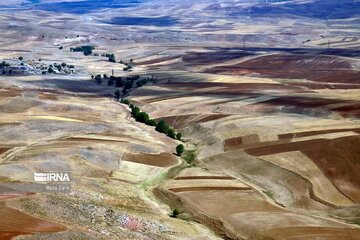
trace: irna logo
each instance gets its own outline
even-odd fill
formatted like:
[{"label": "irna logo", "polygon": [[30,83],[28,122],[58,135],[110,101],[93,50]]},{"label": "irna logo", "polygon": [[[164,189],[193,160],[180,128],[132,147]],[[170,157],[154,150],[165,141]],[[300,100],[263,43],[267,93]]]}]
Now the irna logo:
[{"label": "irna logo", "polygon": [[34,173],[34,181],[39,182],[70,182],[70,173]]}]

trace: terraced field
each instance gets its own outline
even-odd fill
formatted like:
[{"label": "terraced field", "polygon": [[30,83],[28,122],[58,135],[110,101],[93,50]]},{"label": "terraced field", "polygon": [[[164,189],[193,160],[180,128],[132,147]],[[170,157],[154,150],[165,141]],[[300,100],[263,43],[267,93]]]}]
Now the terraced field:
[{"label": "terraced field", "polygon": [[[0,0],[0,178],[0,239],[36,239],[147,240],[184,239],[188,240],[233,239],[262,240],[360,240],[360,162],[360,63],[359,2],[351,0],[333,1],[314,0],[274,1],[232,0],[133,1],[105,0],[35,0]],[[182,135],[182,142],[170,138],[151,127],[134,120],[127,105],[121,104],[113,98],[116,90],[156,120],[163,119]],[[72,173],[71,192],[64,194],[33,190],[34,172],[68,171]],[[136,75],[154,80],[125,91],[107,80],[97,84],[90,78],[98,74],[126,78]],[[74,72],[53,72],[35,68],[42,64],[48,66],[73,65]],[[70,48],[93,46],[93,53],[87,56]],[[181,142],[187,150],[181,158],[175,154],[175,148]],[[15,64],[15,73],[8,71],[7,61]],[[195,162],[185,159],[190,152]]]},{"label": "terraced field", "polygon": [[[309,53],[299,54],[275,55],[237,54],[233,51],[230,55],[222,51],[185,55],[180,62],[170,65],[179,70],[168,73],[158,73],[157,77],[164,81],[160,84],[136,90],[131,98],[142,105],[154,117],[165,120],[171,125],[185,132],[185,136],[198,146],[198,166],[208,170],[190,169],[184,170],[172,180],[162,185],[157,190],[158,195],[194,218],[206,224],[223,236],[236,239],[360,239],[360,228],[349,223],[357,222],[359,214],[359,196],[358,161],[360,141],[360,122],[358,118],[360,96],[357,65],[359,59],[327,55],[313,55]],[[209,61],[202,65],[204,58]]]},{"label": "terraced field", "polygon": [[[199,224],[183,222],[168,216],[170,209],[158,202],[147,189],[166,176],[168,170],[180,164],[180,160],[173,154],[177,142],[130,118],[130,112],[126,107],[110,99],[87,94],[57,93],[51,88],[38,88],[35,82],[27,82],[34,87],[29,89],[9,86],[3,80],[1,84],[6,85],[0,92],[1,125],[0,130],[1,139],[0,146],[0,173],[1,177],[0,200],[2,218],[0,222],[0,239],[9,239],[22,234],[24,239],[40,239],[44,236],[57,239],[85,238],[102,239],[105,235],[111,239],[129,239],[133,238],[152,239],[173,239],[182,238],[185,234],[189,239],[213,234]],[[72,172],[71,194],[34,193],[31,187],[23,187],[21,191],[11,188],[12,184],[33,184],[33,172]]]}]

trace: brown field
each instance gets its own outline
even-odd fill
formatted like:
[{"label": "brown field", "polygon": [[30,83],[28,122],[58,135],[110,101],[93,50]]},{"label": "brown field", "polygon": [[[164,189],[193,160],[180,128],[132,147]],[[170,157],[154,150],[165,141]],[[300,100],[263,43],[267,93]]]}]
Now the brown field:
[{"label": "brown field", "polygon": [[232,66],[227,66],[217,67],[207,71],[213,73],[220,73],[241,74],[253,72],[272,78],[307,79],[315,82],[338,83],[356,83],[360,77],[360,73],[354,69],[350,61],[335,57],[325,56],[291,55],[277,54],[275,55],[265,56],[246,61],[242,63]]},{"label": "brown field", "polygon": [[[2,115],[0,129],[1,139],[0,182],[33,182],[33,172],[64,171],[71,171],[73,176],[72,189],[75,195],[58,194],[52,195],[40,193],[23,196],[9,193],[0,198],[2,220],[0,220],[0,239],[10,239],[20,235],[32,237],[37,233],[48,234],[49,238],[67,239],[76,238],[87,238],[92,235],[87,229],[100,233],[104,229],[102,221],[91,222],[89,218],[98,219],[104,213],[88,211],[94,208],[104,208],[116,214],[121,214],[114,206],[121,206],[125,209],[139,209],[142,213],[144,222],[158,223],[174,232],[185,232],[188,237],[205,234],[206,230],[200,224],[192,225],[171,219],[161,207],[154,207],[148,197],[142,196],[145,191],[138,188],[136,184],[143,184],[165,174],[170,168],[179,163],[178,159],[173,153],[177,143],[148,127],[134,121],[126,107],[108,99],[102,99],[97,96],[93,97],[87,95],[83,96],[72,93],[64,95],[51,90],[51,97],[44,97],[29,89],[23,90],[17,88],[13,91],[20,94],[7,94],[4,99],[8,106],[0,110],[7,113]],[[135,234],[128,229],[119,229],[114,232],[115,238],[127,239]],[[17,108],[18,101],[37,102],[29,104],[26,108]],[[133,218],[133,212],[121,210],[121,213]],[[141,233],[145,236],[155,234],[150,231]],[[108,226],[116,225],[116,222],[108,222]],[[160,237],[163,233],[159,230],[156,234]],[[71,207],[80,205],[86,208]]]},{"label": "brown field", "polygon": [[[300,151],[305,154],[316,163],[343,193],[355,202],[359,203],[360,198],[360,179],[358,174],[356,174],[359,170],[360,165],[358,164],[357,157],[360,153],[357,147],[360,143],[360,139],[359,135],[354,137],[346,137],[329,140],[321,139],[281,144],[276,144],[268,146],[255,148],[251,148],[244,150],[248,153],[255,156],[261,156],[273,154],[281,152]],[[338,152],[337,148],[341,149],[343,150]],[[332,148],[334,144],[336,148]]]},{"label": "brown field", "polygon": [[246,187],[185,187],[181,188],[169,188],[168,190],[176,193],[181,192],[186,192],[191,191],[189,192],[199,191],[203,192],[204,191],[228,191],[245,190],[250,190],[250,188]]},{"label": "brown field", "polygon": [[122,160],[127,161],[143,164],[161,167],[168,167],[174,165],[178,163],[178,161],[174,156],[174,155],[168,153],[152,154],[136,154],[126,153],[122,158]]},{"label": "brown field", "polygon": [[179,176],[181,177],[176,177],[175,180],[185,180],[190,179],[188,180],[201,179],[214,179],[218,180],[220,179],[229,180],[234,179],[233,177],[229,176]]},{"label": "brown field", "polygon": [[9,240],[16,236],[23,235],[28,235],[41,232],[53,232],[64,231],[66,228],[62,225],[38,219],[14,209],[4,206],[4,203],[0,202],[0,211],[2,218],[0,221],[0,239],[5,240]]},{"label": "brown field", "polygon": [[[27,70],[18,75],[0,72],[0,183],[34,183],[33,172],[68,171],[72,173],[71,194],[33,193],[24,196],[12,191],[0,195],[0,239],[47,239],[202,240],[218,239],[265,240],[325,240],[360,239],[360,168],[360,73],[358,17],[356,2],[344,0],[346,16],[339,1],[240,1],[151,1],[139,2],[119,8],[107,1],[64,3],[76,6],[67,13],[38,6],[64,4],[54,0],[41,0],[29,7],[30,1],[15,1],[3,0],[0,14],[0,59],[20,65],[19,57],[23,56],[22,66]],[[178,132],[182,132],[182,141],[172,139],[133,119],[129,107],[114,100],[115,87],[106,79],[99,85],[90,79],[98,74],[125,78],[136,75],[157,80],[130,90],[120,98],[127,98],[156,120],[163,119]],[[75,73],[35,73],[31,63],[51,65],[64,63],[74,65]],[[70,52],[71,48],[85,45],[94,46],[93,55],[87,56],[80,52]],[[181,157],[175,155],[175,148],[181,142],[188,151]],[[110,62],[105,54],[114,54],[117,62]],[[83,4],[88,7],[79,15],[77,7]],[[180,211],[178,217],[170,217],[176,208]],[[105,4],[105,8],[96,8],[96,4]],[[122,21],[134,21],[127,26]],[[133,68],[123,70],[129,63]]]},{"label": "brown field", "polygon": [[[358,119],[359,87],[356,80],[360,77],[348,58],[320,55],[280,54],[251,57],[235,53],[229,55],[221,51],[213,51],[187,54],[182,58],[183,64],[191,68],[193,72],[161,73],[157,76],[165,81],[155,87],[149,86],[143,89],[136,90],[131,98],[140,103],[157,119],[164,119],[171,125],[184,131],[198,147],[198,163],[214,174],[188,170],[181,172],[175,178],[158,188],[158,194],[171,205],[191,214],[193,218],[204,223],[222,235],[232,239],[336,239],[343,238],[355,239],[360,238],[360,230],[356,226],[346,224],[348,218],[344,218],[332,212],[340,208],[352,219],[357,219],[358,211],[352,208],[359,203],[358,155],[360,123]],[[239,181],[239,179],[250,186],[244,188],[232,185],[226,181]],[[349,91],[350,95],[342,95],[340,91]],[[205,116],[217,116],[203,121]],[[264,82],[258,79],[259,73]]]}]

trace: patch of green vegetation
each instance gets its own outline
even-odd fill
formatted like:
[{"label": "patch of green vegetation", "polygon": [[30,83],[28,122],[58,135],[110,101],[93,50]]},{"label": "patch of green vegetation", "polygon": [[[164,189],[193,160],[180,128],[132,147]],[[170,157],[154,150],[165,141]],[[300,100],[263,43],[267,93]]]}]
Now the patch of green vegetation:
[{"label": "patch of green vegetation", "polygon": [[94,77],[94,78],[96,82],[96,83],[101,84],[102,82],[102,78],[100,74],[99,74]]},{"label": "patch of green vegetation", "polygon": [[129,63],[124,69],[123,67],[123,71],[129,71],[133,68]]},{"label": "patch of green vegetation", "polygon": [[163,172],[159,174],[152,178],[150,178],[140,183],[138,186],[141,189],[147,189],[158,185],[166,179],[168,178],[168,174],[167,172]]},{"label": "patch of green vegetation", "polygon": [[73,52],[83,52],[84,55],[87,56],[91,55],[93,50],[96,48],[93,46],[82,46],[80,47],[70,48],[70,51]]},{"label": "patch of green vegetation", "polygon": [[180,213],[180,211],[176,208],[175,208],[170,215],[170,217],[175,218],[177,218]]},{"label": "patch of green vegetation", "polygon": [[185,148],[183,144],[179,144],[178,146],[177,144],[176,151],[177,155],[179,156],[183,155],[182,154],[185,150]]},{"label": "patch of green vegetation", "polygon": [[196,159],[196,150],[187,150],[181,155],[183,156],[181,156],[184,161],[188,164],[193,164],[195,159]]},{"label": "patch of green vegetation", "polygon": [[360,219],[357,219],[349,222],[352,224],[360,225]]},{"label": "patch of green vegetation", "polygon": [[3,183],[10,183],[21,182],[18,180],[13,180],[7,177],[1,176],[0,177],[0,182]]},{"label": "patch of green vegetation", "polygon": [[272,192],[268,191],[263,191],[263,193],[267,195],[269,197],[273,199],[274,199],[274,194]]},{"label": "patch of green vegetation", "polygon": [[0,68],[9,67],[10,65],[10,64],[4,61],[3,60],[0,64]]},{"label": "patch of green vegetation", "polygon": [[[120,102],[127,105],[131,108],[131,114],[133,118],[137,121],[145,124],[149,126],[155,126],[155,130],[161,133],[165,134],[169,137],[173,139],[177,139],[180,140],[182,135],[180,134],[182,133],[176,133],[174,129],[172,128],[162,119],[158,122],[157,122],[153,119],[150,118],[149,114],[146,113],[141,111],[140,108],[131,103],[129,100],[125,99],[121,99]],[[119,97],[119,92],[116,91],[114,96],[118,99],[120,96]],[[179,157],[184,150],[184,148],[180,154],[178,153]],[[126,86],[123,88],[126,89]]]},{"label": "patch of green vegetation", "polygon": [[110,54],[108,57],[109,62],[116,63],[115,55],[114,54]]}]

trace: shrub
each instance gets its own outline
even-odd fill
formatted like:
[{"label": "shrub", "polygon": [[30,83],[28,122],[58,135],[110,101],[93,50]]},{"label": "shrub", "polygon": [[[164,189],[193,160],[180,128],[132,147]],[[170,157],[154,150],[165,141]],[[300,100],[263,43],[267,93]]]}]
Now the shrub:
[{"label": "shrub", "polygon": [[61,46],[60,45],[59,50],[61,50],[65,47]]},{"label": "shrub", "polygon": [[54,71],[52,67],[51,66],[48,70],[49,73],[54,73]]},{"label": "shrub", "polygon": [[21,56],[17,59],[21,61],[23,60],[23,57]]},{"label": "shrub", "polygon": [[180,214],[179,210],[175,208],[170,215],[170,217],[175,218]]},{"label": "shrub", "polygon": [[124,64],[128,67],[123,68],[123,71],[128,71],[132,69],[132,66],[128,64]]},{"label": "shrub", "polygon": [[66,63],[62,63],[61,65],[64,69],[67,65]]},{"label": "shrub", "polygon": [[195,161],[196,155],[196,150],[186,150],[188,151],[184,151],[184,154],[183,152],[182,157],[186,163],[190,164],[193,163],[194,159]]}]

